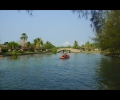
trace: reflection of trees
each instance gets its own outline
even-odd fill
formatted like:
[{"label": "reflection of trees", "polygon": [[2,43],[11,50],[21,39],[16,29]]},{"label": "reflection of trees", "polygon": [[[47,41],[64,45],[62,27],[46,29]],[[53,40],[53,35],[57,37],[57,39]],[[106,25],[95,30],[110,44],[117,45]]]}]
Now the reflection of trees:
[{"label": "reflection of trees", "polygon": [[100,68],[99,75],[99,85],[98,89],[104,90],[102,89],[109,89],[107,90],[111,89],[110,90],[116,89],[120,89],[120,65],[119,67],[120,63],[120,59],[118,58],[114,58],[108,59],[110,58],[106,59],[108,58],[101,58]]},{"label": "reflection of trees", "polygon": [[42,57],[44,56],[41,54],[34,54],[34,58],[37,60],[38,60]]}]

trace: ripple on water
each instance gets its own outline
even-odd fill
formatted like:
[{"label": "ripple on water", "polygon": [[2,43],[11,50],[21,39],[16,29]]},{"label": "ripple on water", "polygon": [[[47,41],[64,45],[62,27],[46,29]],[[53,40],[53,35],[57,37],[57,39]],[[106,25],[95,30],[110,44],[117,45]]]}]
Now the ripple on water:
[{"label": "ripple on water", "polygon": [[[0,61],[0,89],[3,90],[85,90],[112,89],[120,89],[119,83],[120,83],[118,79],[120,78],[120,70],[119,63],[120,65],[120,60],[117,60],[111,59],[100,54],[86,54],[80,53],[74,54],[76,53],[70,53],[70,58],[68,59],[63,60],[59,58],[61,55],[60,53],[58,54],[50,54],[48,55],[40,54],[21,56],[19,56],[17,60],[13,60],[9,57],[3,57]],[[112,65],[117,66],[113,68]],[[110,72],[111,73],[113,74],[111,76]]]}]

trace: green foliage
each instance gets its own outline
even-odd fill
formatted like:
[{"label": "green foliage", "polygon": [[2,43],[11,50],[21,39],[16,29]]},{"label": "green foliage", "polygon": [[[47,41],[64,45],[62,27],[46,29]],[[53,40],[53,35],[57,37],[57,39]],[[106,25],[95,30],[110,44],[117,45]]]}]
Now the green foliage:
[{"label": "green foliage", "polygon": [[15,49],[20,48],[20,45],[16,42],[12,41],[7,43],[7,48],[12,50]]},{"label": "green foliage", "polygon": [[110,13],[106,13],[105,22],[105,23],[102,28],[101,34],[97,34],[95,38],[93,39],[98,42],[100,47],[101,47],[102,50],[107,50],[111,53],[119,52],[120,48],[120,27],[119,29],[120,23],[120,10],[114,10],[112,11],[108,12]]},{"label": "green foliage", "polygon": [[6,48],[2,48],[1,52],[2,50],[2,53],[5,53],[9,50]]},{"label": "green foliage", "polygon": [[52,50],[52,53],[55,54],[57,53],[57,48],[55,46]]},{"label": "green foliage", "polygon": [[90,15],[92,17],[90,18],[91,24],[90,24],[93,29],[93,31],[97,32],[95,33],[100,33],[101,32],[101,28],[102,28],[105,22],[105,18],[106,14],[107,13],[113,10],[73,10],[73,12],[76,12],[80,15],[78,16],[80,19],[81,16],[86,18],[87,19],[88,19]]},{"label": "green foliage", "polygon": [[51,42],[47,41],[46,42],[44,45],[44,48],[49,49],[51,49],[55,47]]},{"label": "green foliage", "polygon": [[85,44],[86,50],[91,51],[91,45],[88,40]]},{"label": "green foliage", "polygon": [[69,46],[68,44],[67,48],[71,48],[70,44]]},{"label": "green foliage", "polygon": [[78,49],[79,47],[77,40],[76,42],[75,40],[73,47],[74,49]]},{"label": "green foliage", "polygon": [[7,45],[8,43],[9,42],[4,42],[4,45]]},{"label": "green foliage", "polygon": [[28,51],[34,52],[34,48],[32,47],[28,49],[30,50]]},{"label": "green foliage", "polygon": [[18,53],[24,53],[24,51],[20,50],[18,50]]},{"label": "green foliage", "polygon": [[24,41],[27,40],[28,37],[26,33],[22,33],[22,36],[19,38]]},{"label": "green foliage", "polygon": [[23,43],[21,45],[23,49],[23,51],[26,47],[26,42],[28,37],[26,33],[22,33],[21,35],[23,35],[19,38],[21,39]]},{"label": "green foliage", "polygon": [[15,49],[12,53],[12,57],[13,59],[17,59],[18,53]]},{"label": "green foliage", "polygon": [[40,49],[40,46],[44,45],[43,44],[43,40],[40,38],[36,38],[35,40],[34,38],[34,43],[35,49]]}]

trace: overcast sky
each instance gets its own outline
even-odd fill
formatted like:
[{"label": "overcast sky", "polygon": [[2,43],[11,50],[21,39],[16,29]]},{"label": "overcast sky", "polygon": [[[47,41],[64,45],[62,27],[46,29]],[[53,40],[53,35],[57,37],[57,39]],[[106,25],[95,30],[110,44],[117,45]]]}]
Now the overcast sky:
[{"label": "overcast sky", "polygon": [[79,45],[85,44],[88,41],[92,42],[93,41],[89,38],[92,37],[94,37],[94,33],[91,28],[90,25],[91,22],[88,20],[90,19],[86,20],[83,18],[79,19],[77,13],[74,13],[70,10],[35,10],[31,13],[33,13],[33,16],[30,16],[25,10],[21,10],[20,13],[16,10],[1,10],[0,13],[0,43],[3,44],[4,42],[8,42],[13,41],[18,42],[20,39],[22,33],[26,33],[28,37],[27,41],[32,42],[33,42],[34,39],[39,37],[40,38],[42,39],[44,43],[47,41],[49,41],[55,45],[56,46],[62,46],[69,45],[73,45],[73,44],[75,40],[77,41]]}]

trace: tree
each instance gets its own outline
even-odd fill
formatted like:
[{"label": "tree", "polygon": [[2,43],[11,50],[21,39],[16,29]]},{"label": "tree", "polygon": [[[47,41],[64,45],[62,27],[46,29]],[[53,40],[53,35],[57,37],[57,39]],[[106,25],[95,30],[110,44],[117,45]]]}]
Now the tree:
[{"label": "tree", "polygon": [[47,41],[46,42],[44,45],[44,48],[47,49],[51,49],[55,47],[51,42]]},{"label": "tree", "polygon": [[107,50],[111,53],[115,53],[120,51],[120,45],[119,47],[120,43],[120,27],[119,29],[120,23],[120,10],[114,10],[112,11],[111,11],[107,13],[106,14],[105,20],[105,24],[103,25],[101,29],[102,29],[101,34],[97,34],[95,38],[93,39],[98,42],[102,50]]},{"label": "tree", "polygon": [[35,49],[39,50],[41,48],[39,47],[43,45],[43,40],[40,38],[36,38],[35,40],[34,38],[34,43]]},{"label": "tree", "polygon": [[85,44],[86,50],[88,50],[89,51],[91,46],[88,40]]},{"label": "tree", "polygon": [[74,49],[78,49],[79,46],[77,41],[75,39],[73,47]]},{"label": "tree", "polygon": [[26,33],[22,33],[22,36],[19,38],[22,39],[25,43],[25,40],[26,42],[28,37]]},{"label": "tree", "polygon": [[19,38],[21,39],[23,43],[21,44],[24,50],[25,47],[25,43],[27,42],[27,40],[28,37],[26,33],[22,33],[22,36]]},{"label": "tree", "polygon": [[32,43],[28,42],[26,44],[27,49],[30,49],[31,48],[31,44]]},{"label": "tree", "polygon": [[9,42],[7,44],[8,49],[12,49],[10,50],[13,51],[13,49],[16,49],[21,46],[17,43],[13,41]]},{"label": "tree", "polygon": [[67,48],[71,48],[70,44],[69,46],[68,44]]},{"label": "tree", "polygon": [[105,19],[104,19],[106,15],[106,13],[110,12],[111,11],[113,10],[73,10],[73,12],[75,12],[79,14],[79,16],[77,17],[81,18],[81,16],[86,18],[87,20],[90,15],[91,18],[90,19],[91,23],[92,24],[90,24],[93,29],[93,31],[94,31],[99,34],[100,32],[101,34],[101,29],[105,22]]},{"label": "tree", "polygon": [[9,42],[4,42],[4,45],[7,45],[8,43]]}]

